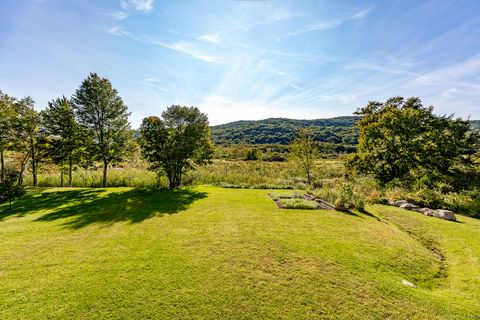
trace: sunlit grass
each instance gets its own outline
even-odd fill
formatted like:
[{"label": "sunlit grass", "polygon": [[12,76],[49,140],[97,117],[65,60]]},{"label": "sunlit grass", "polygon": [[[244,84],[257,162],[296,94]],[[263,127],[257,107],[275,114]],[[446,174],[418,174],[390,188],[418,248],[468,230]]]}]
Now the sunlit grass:
[{"label": "sunlit grass", "polygon": [[[98,189],[48,189],[42,192],[31,193],[15,203],[15,211],[5,211],[5,204],[0,207],[0,318],[5,319],[109,319],[113,318],[134,319],[316,319],[320,318],[343,319],[468,319],[480,314],[479,300],[480,296],[480,221],[460,216],[458,224],[395,208],[383,206],[367,207],[366,213],[316,210],[279,210],[268,196],[268,190],[243,190],[208,187],[197,187],[175,191],[122,188]],[[404,279],[419,285],[417,289],[406,287],[400,282]],[[445,263],[439,260],[435,248],[445,257]]]}]

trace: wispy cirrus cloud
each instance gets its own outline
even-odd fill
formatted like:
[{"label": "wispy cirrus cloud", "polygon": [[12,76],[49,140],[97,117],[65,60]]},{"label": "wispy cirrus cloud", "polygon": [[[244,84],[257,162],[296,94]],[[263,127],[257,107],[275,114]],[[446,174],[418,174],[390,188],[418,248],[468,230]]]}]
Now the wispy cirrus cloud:
[{"label": "wispy cirrus cloud", "polygon": [[294,36],[306,33],[308,32],[319,31],[334,29],[340,26],[349,21],[355,20],[362,19],[368,16],[368,14],[375,8],[371,5],[370,7],[364,8],[360,10],[356,11],[345,17],[330,19],[322,21],[318,21],[312,24],[305,26],[304,28],[294,32],[289,33],[285,36]]},{"label": "wispy cirrus cloud", "polygon": [[220,43],[220,35],[218,34],[207,34],[200,36],[195,39],[200,40],[206,42],[218,44]]},{"label": "wispy cirrus cloud", "polygon": [[155,45],[167,48],[176,51],[189,55],[197,59],[208,62],[220,62],[221,60],[219,57],[202,52],[197,46],[191,42],[186,41],[182,41],[173,43],[166,43],[154,40],[143,40]]},{"label": "wispy cirrus cloud", "polygon": [[107,30],[107,32],[113,35],[118,36],[129,36],[130,34],[130,33],[126,31],[121,27],[117,25],[114,26]]},{"label": "wispy cirrus cloud", "polygon": [[423,74],[414,79],[414,82],[421,84],[433,85],[444,84],[450,84],[468,86],[474,88],[480,88],[480,84],[476,84],[471,80],[480,77],[480,54],[472,56],[465,60],[455,64],[441,68],[439,68]]},{"label": "wispy cirrus cloud", "polygon": [[126,12],[122,11],[118,11],[111,14],[111,15],[114,19],[119,20],[123,20],[125,19],[130,15]]},{"label": "wispy cirrus cloud", "polygon": [[120,5],[123,10],[127,10],[131,8],[138,11],[145,13],[149,12],[154,9],[153,8],[154,0],[120,0]]},{"label": "wispy cirrus cloud", "polygon": [[292,12],[291,10],[283,7],[277,7],[267,14],[268,15],[257,21],[250,21],[216,32],[209,33],[198,36],[196,39],[202,41],[215,44],[219,44],[223,41],[221,40],[228,35],[238,32],[244,31],[248,31],[252,29],[260,26],[274,24],[286,20],[301,16],[300,14]]}]

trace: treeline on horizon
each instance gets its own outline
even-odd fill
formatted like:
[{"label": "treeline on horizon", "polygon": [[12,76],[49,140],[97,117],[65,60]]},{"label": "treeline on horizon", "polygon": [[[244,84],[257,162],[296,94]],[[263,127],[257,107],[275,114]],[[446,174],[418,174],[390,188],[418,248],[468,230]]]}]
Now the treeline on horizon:
[{"label": "treeline on horizon", "polygon": [[[237,121],[211,127],[212,139],[215,144],[228,146],[235,145],[289,145],[297,136],[300,129],[308,129],[319,146],[323,153],[355,153],[359,135],[356,124],[360,117],[358,116],[341,116],[341,117],[307,120],[302,120],[283,118],[272,118],[261,120],[241,121]],[[471,130],[480,130],[480,120],[469,120]]]},{"label": "treeline on horizon", "polygon": [[[0,145],[1,175],[0,180],[4,181],[6,172],[5,157],[8,152],[18,170],[20,184],[29,164],[32,175],[33,185],[37,185],[37,172],[40,162],[50,162],[60,167],[62,187],[64,170],[68,172],[68,185],[72,184],[72,167],[77,166],[85,168],[102,166],[103,170],[102,186],[106,187],[107,173],[109,165],[121,162],[134,152],[138,153],[141,129],[135,130],[130,127],[128,108],[107,79],[91,73],[70,98],[64,96],[50,101],[45,109],[37,112],[34,100],[30,97],[18,99],[0,91]],[[220,159],[286,161],[290,150],[289,146],[297,137],[300,130],[307,130],[322,155],[337,153],[355,153],[360,144],[358,125],[362,117],[358,115],[339,117],[327,119],[305,120],[274,118],[256,121],[239,121],[211,127],[206,133],[219,148],[214,156]],[[465,124],[468,130],[480,130],[480,120],[475,120]],[[175,119],[186,110],[181,109]],[[205,114],[205,123],[208,127],[208,119]]]}]

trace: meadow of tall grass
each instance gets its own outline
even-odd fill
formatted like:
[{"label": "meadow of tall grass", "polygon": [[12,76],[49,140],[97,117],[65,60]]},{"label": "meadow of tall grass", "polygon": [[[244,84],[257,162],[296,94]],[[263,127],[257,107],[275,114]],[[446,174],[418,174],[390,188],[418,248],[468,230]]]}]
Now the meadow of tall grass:
[{"label": "meadow of tall grass", "polygon": [[[287,188],[305,189],[307,186],[301,170],[292,162],[241,161],[213,160],[211,164],[199,167],[187,173],[183,179],[183,185],[211,185],[250,188]],[[146,163],[137,161],[133,163],[126,162],[108,169],[108,187],[153,187],[158,186],[163,187],[167,186],[167,180],[163,177],[158,179],[156,173],[149,170]],[[339,159],[321,159],[316,162],[315,175],[315,180],[320,181],[327,179],[337,179],[343,177],[343,161]],[[102,168],[88,169],[76,168],[73,173],[73,187],[101,187]],[[38,178],[38,186],[43,187],[60,187],[60,173],[57,168],[49,167],[39,173]],[[24,180],[27,185],[31,184],[31,176],[27,173]]]},{"label": "meadow of tall grass", "polygon": [[[444,208],[472,216],[480,216],[480,189],[475,190],[445,193],[440,190],[419,188],[409,190],[397,187],[380,186],[373,178],[366,176],[346,179],[344,174],[343,157],[317,159],[313,173],[313,181],[311,185],[307,185],[307,181],[302,171],[295,163],[290,161],[282,162],[231,160],[214,159],[211,164],[199,167],[187,173],[183,178],[183,185],[211,185],[229,188],[280,189],[288,189],[307,190],[313,195],[319,197],[336,205],[353,208],[363,208],[365,203],[385,203],[389,200],[405,199],[419,205],[434,208]],[[164,177],[157,177],[156,173],[148,170],[148,164],[139,160],[119,164],[108,170],[108,187],[139,187],[143,188],[160,187],[168,187],[168,180]],[[102,168],[92,169],[76,168],[73,173],[73,187],[101,187]],[[43,187],[60,187],[60,174],[58,168],[51,166],[45,166],[38,176],[38,186]],[[27,172],[24,180],[27,185],[31,185],[31,175]]]}]

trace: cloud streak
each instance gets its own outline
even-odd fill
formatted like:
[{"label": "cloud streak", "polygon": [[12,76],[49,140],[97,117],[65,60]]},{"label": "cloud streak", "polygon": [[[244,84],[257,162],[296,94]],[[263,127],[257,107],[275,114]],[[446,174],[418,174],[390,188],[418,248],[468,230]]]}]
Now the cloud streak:
[{"label": "cloud streak", "polygon": [[132,8],[137,11],[145,13],[152,11],[153,9],[154,0],[121,0],[120,5],[123,10],[127,10],[131,8]]},{"label": "cloud streak", "polygon": [[361,19],[365,18],[374,8],[372,5],[371,7],[365,8],[355,12],[345,17],[341,18],[329,19],[331,20],[318,21],[305,27],[304,28],[294,32],[289,33],[285,36],[294,36],[310,32],[317,31],[321,31],[338,28],[345,23],[349,21]]},{"label": "cloud streak", "polygon": [[184,41],[177,42],[169,44],[170,43],[165,43],[160,41],[152,40],[145,40],[145,41],[155,45],[167,48],[181,53],[186,54],[192,57],[206,62],[215,63],[222,61],[219,57],[205,53],[199,50],[192,42]]},{"label": "cloud streak", "polygon": [[127,13],[123,11],[118,11],[111,14],[111,15],[114,19],[119,20],[123,20],[127,18],[129,16],[128,13]]}]

